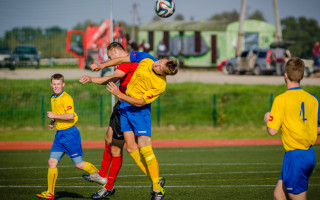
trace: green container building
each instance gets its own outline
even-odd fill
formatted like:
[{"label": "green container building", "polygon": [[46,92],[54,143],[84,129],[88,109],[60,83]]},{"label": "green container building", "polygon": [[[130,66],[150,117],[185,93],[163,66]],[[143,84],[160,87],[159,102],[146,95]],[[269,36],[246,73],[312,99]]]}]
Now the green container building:
[{"label": "green container building", "polygon": [[[157,56],[157,47],[160,42],[164,43],[169,54],[178,59],[181,65],[188,67],[216,67],[221,61],[229,59],[235,56],[235,49],[237,42],[239,23],[235,22],[228,24],[223,21],[210,21],[192,21],[188,22],[184,21],[157,21],[139,26],[138,41],[139,44],[144,41],[150,44],[150,53],[155,56]],[[254,20],[245,20],[243,26],[244,35],[242,43],[242,50],[253,48],[267,49],[274,40],[275,30],[276,32],[275,26],[264,21]]]}]

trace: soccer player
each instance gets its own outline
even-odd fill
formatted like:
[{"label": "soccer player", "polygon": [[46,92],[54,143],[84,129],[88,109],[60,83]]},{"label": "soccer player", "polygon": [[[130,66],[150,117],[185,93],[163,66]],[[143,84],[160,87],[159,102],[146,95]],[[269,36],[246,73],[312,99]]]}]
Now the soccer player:
[{"label": "soccer player", "polygon": [[311,175],[316,163],[316,158],[314,150],[312,146],[315,142],[320,131],[320,114],[319,101],[317,97],[304,91],[300,86],[300,82],[304,75],[304,62],[299,58],[294,57],[288,60],[285,66],[284,78],[287,86],[287,91],[275,98],[271,111],[265,114],[264,119],[267,125],[267,130],[270,135],[275,135],[281,126],[282,135],[281,135],[284,148],[286,152],[283,160],[282,171],[274,192],[274,199],[279,200],[285,199],[300,200],[306,199],[309,178]]},{"label": "soccer player", "polygon": [[[102,161],[101,168],[98,174],[83,175],[84,179],[104,185],[104,187],[100,190],[91,196],[94,199],[98,199],[106,197],[111,195],[115,193],[114,184],[115,181],[122,164],[122,151],[124,143],[124,139],[123,134],[120,127],[120,101],[119,99],[113,108],[113,111],[110,119],[109,126],[105,135],[105,148]],[[120,84],[119,88],[122,93],[125,93],[128,84],[132,76],[138,65],[138,63],[123,63],[118,66],[113,75],[109,76],[101,77],[93,77],[85,76],[81,77],[79,81],[83,84],[89,82],[104,85],[111,81],[116,82],[120,79]],[[107,48],[107,53],[109,58],[112,59],[120,57],[127,56],[128,54],[120,43],[116,42],[111,42]],[[107,178],[106,178],[109,168],[110,165],[110,170]]]},{"label": "soccer player", "polygon": [[[152,149],[151,136],[151,104],[159,95],[165,91],[166,87],[166,75],[175,75],[177,72],[177,61],[174,59],[164,59],[158,60],[149,54],[145,52],[132,51],[130,55],[110,60],[100,66],[99,69],[102,68],[117,65],[123,63],[138,62],[139,64],[127,87],[126,94],[123,94],[113,82],[108,83],[107,90],[122,100],[120,107],[120,112],[121,130],[124,134],[125,141],[127,146],[127,151],[144,173],[151,179],[153,186],[152,200],[160,200],[164,197],[165,192],[159,181],[159,168],[157,160]],[[96,66],[91,66],[93,71],[97,70]]]},{"label": "soccer player", "polygon": [[82,157],[83,153],[81,143],[81,138],[79,130],[75,126],[78,120],[78,117],[74,110],[74,105],[72,97],[67,93],[63,89],[65,85],[64,80],[64,76],[61,74],[55,74],[51,76],[51,86],[54,93],[51,97],[51,101],[52,111],[47,111],[47,117],[51,119],[49,124],[49,128],[53,128],[56,127],[57,131],[55,137],[51,150],[49,157],[48,164],[49,167],[48,172],[47,181],[48,179],[48,189],[40,194],[37,194],[37,197],[44,199],[54,199],[54,192],[56,180],[58,175],[58,171],[57,166],[59,162],[64,155],[65,154],[69,155],[73,162],[76,167],[85,171],[91,174],[97,173],[99,171],[90,163],[84,161]]}]

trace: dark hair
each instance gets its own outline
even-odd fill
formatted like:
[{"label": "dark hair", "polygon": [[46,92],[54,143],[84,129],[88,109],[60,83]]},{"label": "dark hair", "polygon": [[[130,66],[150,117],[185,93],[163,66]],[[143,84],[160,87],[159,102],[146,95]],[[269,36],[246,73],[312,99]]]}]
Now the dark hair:
[{"label": "dark hair", "polygon": [[124,47],[119,43],[117,42],[113,42],[109,44],[107,48],[107,52],[108,51],[112,49],[117,49],[125,51]]},{"label": "dark hair", "polygon": [[290,81],[296,82],[301,83],[299,82],[303,79],[304,73],[304,69],[305,65],[303,60],[297,57],[292,57],[294,58],[289,59],[286,64],[285,67],[285,71]]},{"label": "dark hair", "polygon": [[172,58],[168,60],[165,65],[166,67],[166,69],[164,71],[166,75],[174,75],[178,72],[178,68],[177,61],[176,59],[172,59]]},{"label": "dark hair", "polygon": [[51,76],[51,81],[54,80],[62,80],[64,83],[64,76],[61,74],[58,73]]}]

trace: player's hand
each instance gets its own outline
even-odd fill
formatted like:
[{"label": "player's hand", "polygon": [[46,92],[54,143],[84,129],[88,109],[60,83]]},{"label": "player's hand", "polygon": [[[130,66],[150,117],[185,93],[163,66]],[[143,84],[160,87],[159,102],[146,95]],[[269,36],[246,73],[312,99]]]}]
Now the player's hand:
[{"label": "player's hand", "polygon": [[107,85],[106,89],[111,93],[116,96],[118,97],[119,94],[120,96],[121,92],[118,87],[117,87],[115,83],[111,82],[110,81]]},{"label": "player's hand", "polygon": [[49,124],[49,128],[52,129],[56,126],[53,124]]},{"label": "player's hand", "polygon": [[52,129],[56,126],[54,124],[55,120],[53,119],[52,118],[49,124],[49,128]]},{"label": "player's hand", "polygon": [[92,82],[92,78],[86,75],[85,75],[83,76],[79,79],[80,84],[81,83],[84,84],[88,82]]},{"label": "player's hand", "polygon": [[268,123],[270,116],[270,112],[267,112],[264,116],[264,120],[266,124]]},{"label": "player's hand", "polygon": [[90,67],[92,71],[99,71],[100,69],[98,64],[94,63],[93,64],[92,63]]},{"label": "player's hand", "polygon": [[53,119],[54,119],[55,114],[50,111],[47,112],[47,117]]}]

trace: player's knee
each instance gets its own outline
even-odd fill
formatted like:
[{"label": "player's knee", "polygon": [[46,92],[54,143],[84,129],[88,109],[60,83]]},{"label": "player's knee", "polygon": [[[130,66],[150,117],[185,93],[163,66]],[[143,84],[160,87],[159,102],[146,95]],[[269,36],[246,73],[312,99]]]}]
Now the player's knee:
[{"label": "player's knee", "polygon": [[112,156],[116,157],[121,156],[122,153],[122,149],[114,146],[111,147],[111,152]]},{"label": "player's knee", "polygon": [[138,148],[138,146],[127,146],[126,148],[128,153],[131,153],[137,150]]},{"label": "player's knee", "polygon": [[85,164],[84,160],[83,162],[79,163],[80,164],[75,164],[75,167],[82,170],[84,168]]},{"label": "player's knee", "polygon": [[49,168],[56,168],[58,163],[58,160],[50,158],[49,157],[48,164]]},{"label": "player's knee", "polygon": [[276,200],[286,200],[287,199],[285,194],[280,192],[276,190],[275,190],[273,194],[273,199]]}]

